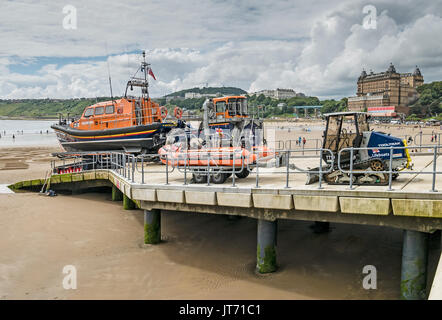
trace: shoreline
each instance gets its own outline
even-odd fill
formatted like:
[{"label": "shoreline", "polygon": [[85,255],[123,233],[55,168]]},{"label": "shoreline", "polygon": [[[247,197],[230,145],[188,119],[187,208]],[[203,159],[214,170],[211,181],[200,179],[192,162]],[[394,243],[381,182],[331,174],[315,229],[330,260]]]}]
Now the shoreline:
[{"label": "shoreline", "polygon": [[19,120],[36,121],[58,121],[58,118],[54,118],[50,117],[46,118],[47,117],[40,118],[36,118],[19,116],[15,117],[5,116],[0,116],[0,120]]}]

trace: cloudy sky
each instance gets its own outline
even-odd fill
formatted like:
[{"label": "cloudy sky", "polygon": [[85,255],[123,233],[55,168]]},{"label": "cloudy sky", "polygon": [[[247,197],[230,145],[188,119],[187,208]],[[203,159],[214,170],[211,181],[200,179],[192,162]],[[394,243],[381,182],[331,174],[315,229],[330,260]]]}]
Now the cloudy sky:
[{"label": "cloudy sky", "polygon": [[108,63],[112,77],[114,95],[122,94],[128,77],[138,66],[141,51],[146,50],[158,81],[151,81],[150,95],[156,97],[178,90],[198,86],[237,86],[251,92],[263,89],[288,88],[323,98],[338,98],[355,94],[355,81],[363,68],[377,72],[386,70],[391,61],[399,72],[412,72],[418,64],[426,81],[442,80],[442,0],[339,1],[329,0],[180,0],[63,0],[59,1],[27,0],[0,0],[0,98],[59,98],[109,96]]}]

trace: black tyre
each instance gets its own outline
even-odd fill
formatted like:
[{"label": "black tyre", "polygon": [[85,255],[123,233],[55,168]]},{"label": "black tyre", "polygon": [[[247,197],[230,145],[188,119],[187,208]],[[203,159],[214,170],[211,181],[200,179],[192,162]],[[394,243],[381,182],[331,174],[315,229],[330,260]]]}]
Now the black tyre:
[{"label": "black tyre", "polygon": [[235,173],[236,177],[240,178],[241,179],[245,178],[249,176],[250,172],[247,168],[244,168],[240,171]]},{"label": "black tyre", "polygon": [[210,180],[215,184],[220,184],[224,183],[227,179],[229,175],[229,174],[219,171],[219,172],[212,174],[211,173]]},{"label": "black tyre", "polygon": [[192,176],[193,182],[198,184],[207,183],[207,174],[203,173],[193,173]]}]

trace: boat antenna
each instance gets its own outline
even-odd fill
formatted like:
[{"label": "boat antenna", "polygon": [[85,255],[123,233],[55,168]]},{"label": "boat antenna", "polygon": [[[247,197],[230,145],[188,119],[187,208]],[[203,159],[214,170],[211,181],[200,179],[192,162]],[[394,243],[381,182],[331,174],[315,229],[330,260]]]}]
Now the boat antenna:
[{"label": "boat antenna", "polygon": [[149,98],[148,86],[149,86],[148,78],[148,74],[150,70],[150,64],[146,63],[146,54],[145,50],[143,50],[142,55],[143,57],[142,70],[144,74],[144,78],[145,86],[146,87],[142,88],[142,93],[143,97],[145,93],[147,99],[148,98]]},{"label": "boat antenna", "polygon": [[111,75],[110,71],[109,56],[107,48],[107,41],[105,44],[106,50],[107,62],[108,74],[110,90],[111,99],[113,106],[114,104],[113,93],[112,88]]}]

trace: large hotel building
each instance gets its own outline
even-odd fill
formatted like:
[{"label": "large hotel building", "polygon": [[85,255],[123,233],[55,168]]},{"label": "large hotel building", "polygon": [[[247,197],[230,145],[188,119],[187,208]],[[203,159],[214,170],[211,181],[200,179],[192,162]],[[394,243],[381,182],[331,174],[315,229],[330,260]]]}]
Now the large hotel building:
[{"label": "large hotel building", "polygon": [[364,69],[358,79],[357,84],[357,91],[356,96],[348,98],[348,109],[351,111],[366,111],[377,117],[393,117],[409,114],[409,105],[417,100],[418,96],[416,88],[424,83],[424,79],[417,65],[413,73],[397,73],[392,63],[386,72],[376,73],[371,72],[367,74]]}]

